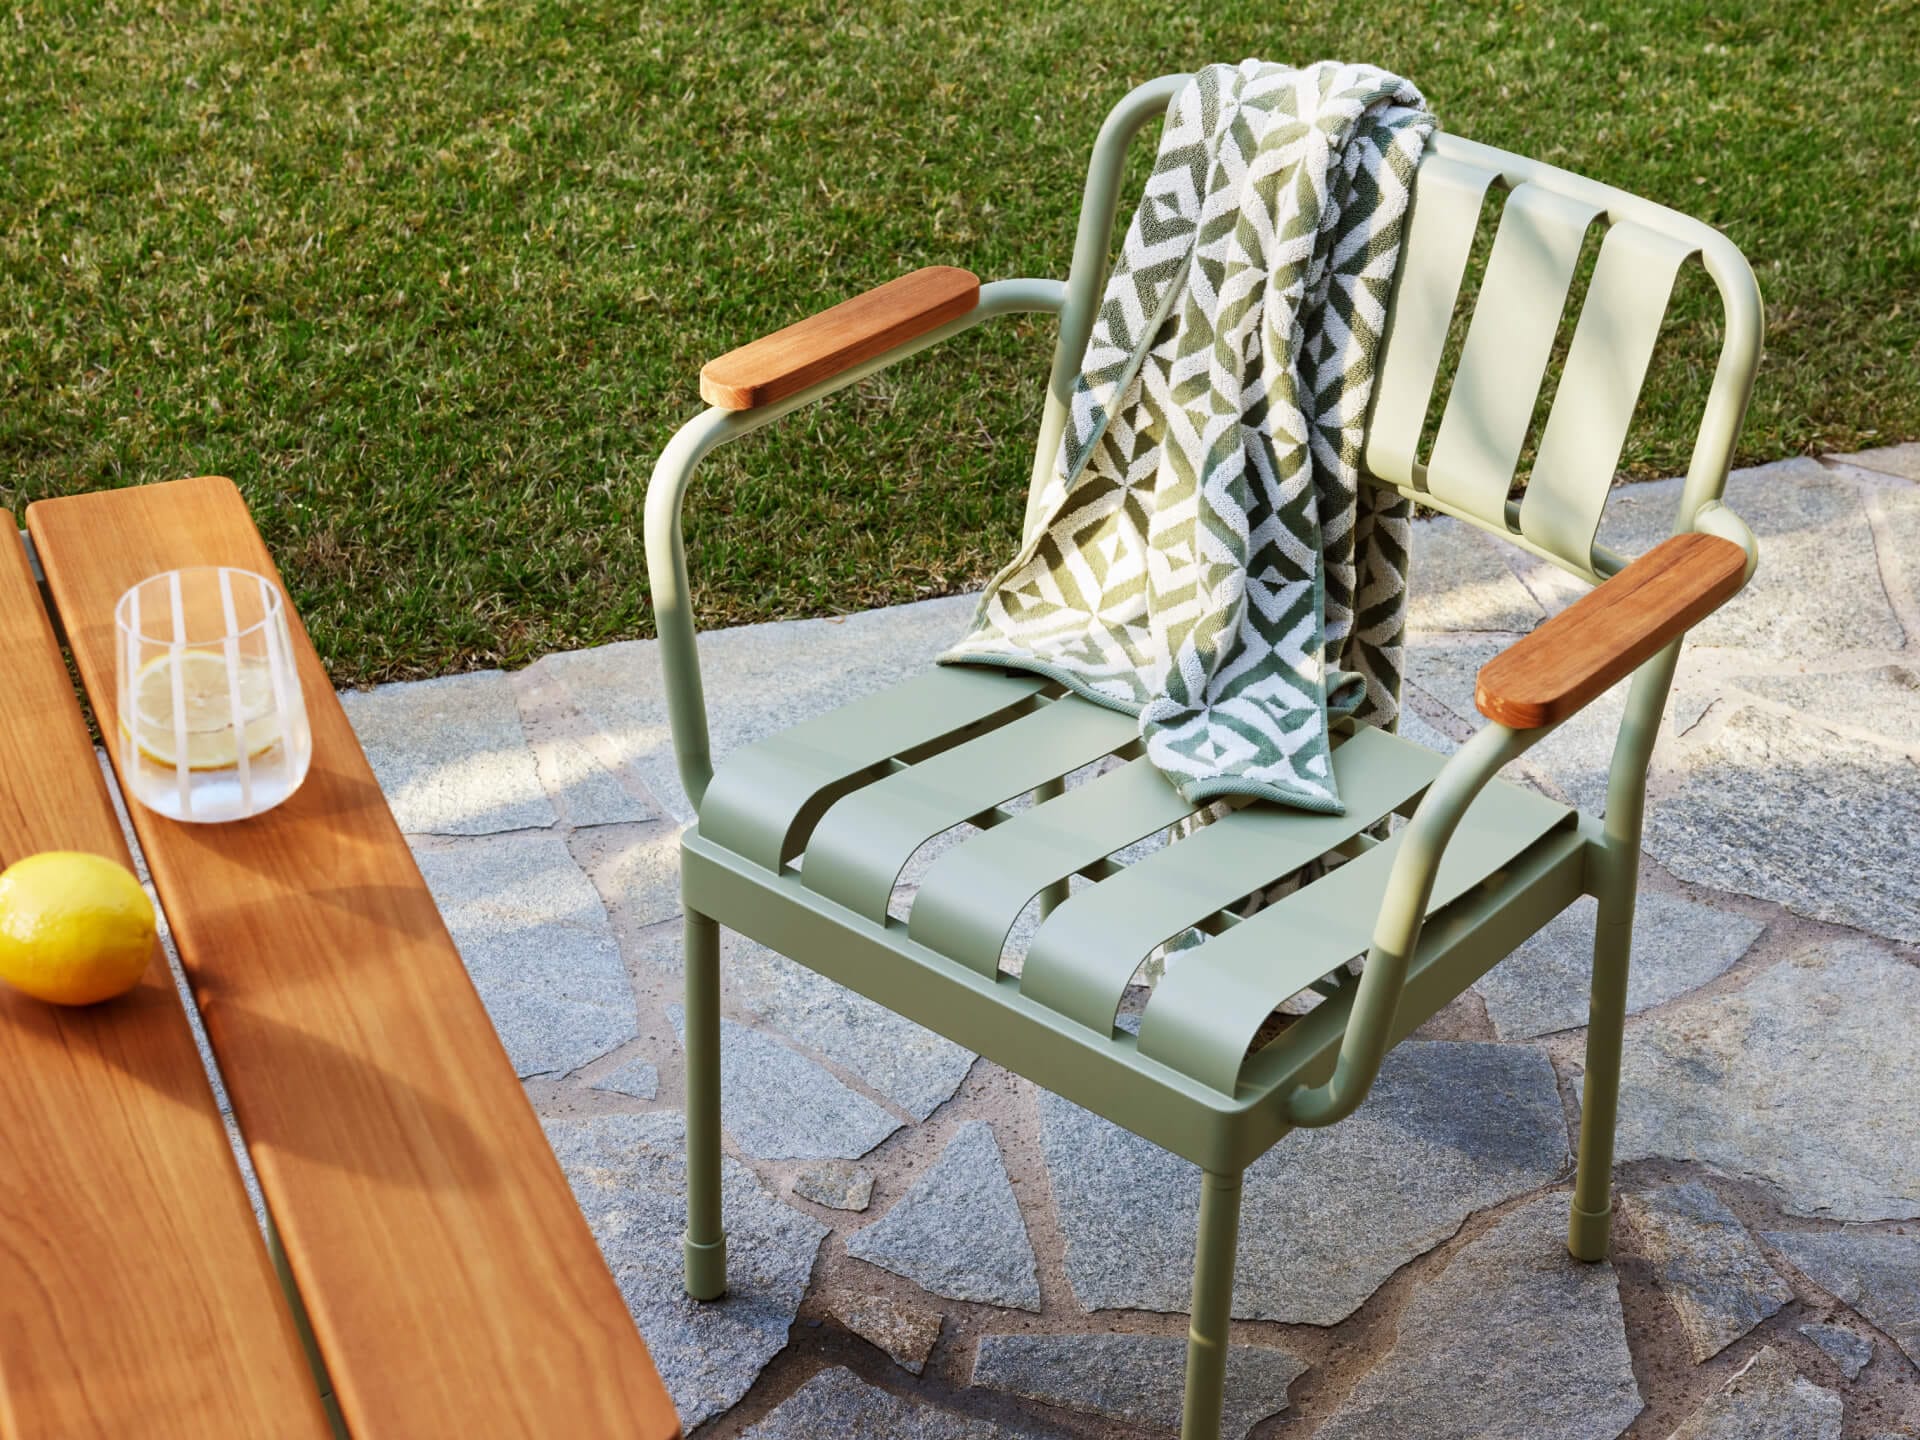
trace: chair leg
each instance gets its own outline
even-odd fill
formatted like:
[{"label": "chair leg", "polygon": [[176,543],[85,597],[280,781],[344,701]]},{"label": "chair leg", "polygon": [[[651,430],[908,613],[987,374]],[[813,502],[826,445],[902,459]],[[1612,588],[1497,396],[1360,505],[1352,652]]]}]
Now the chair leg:
[{"label": "chair leg", "polygon": [[1630,870],[1625,883],[1617,883],[1600,896],[1594,947],[1577,1172],[1570,1214],[1568,1248],[1575,1258],[1592,1263],[1607,1259],[1611,1216],[1611,1181],[1635,896]]},{"label": "chair leg", "polygon": [[719,927],[711,918],[689,910],[684,917],[688,1220],[683,1242],[685,1291],[696,1300],[718,1299],[726,1290],[726,1247],[721,1204],[721,1148]]},{"label": "chair leg", "polygon": [[1241,1176],[1204,1172],[1198,1226],[1191,1319],[1189,1332],[1181,1440],[1220,1440],[1242,1184]]}]

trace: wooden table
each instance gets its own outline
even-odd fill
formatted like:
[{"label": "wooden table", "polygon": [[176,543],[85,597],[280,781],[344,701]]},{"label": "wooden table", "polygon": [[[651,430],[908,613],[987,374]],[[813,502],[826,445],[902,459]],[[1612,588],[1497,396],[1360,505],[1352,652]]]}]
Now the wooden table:
[{"label": "wooden table", "polygon": [[[278,809],[240,824],[190,827],[133,806],[133,820],[344,1423],[354,1436],[677,1436],[668,1397],[298,619],[293,637],[314,736],[313,767],[303,789]],[[131,998],[85,1011],[58,1011],[7,995],[0,1006],[0,1435],[296,1435],[323,1432],[323,1414],[163,964]],[[53,603],[103,733],[114,733],[113,604],[137,580],[166,569],[217,563],[277,574],[236,490],[226,479],[202,479],[39,502],[26,515]],[[0,693],[0,860],[56,846],[126,857],[76,704],[17,545],[0,557],[0,674],[26,673],[32,683]]]}]

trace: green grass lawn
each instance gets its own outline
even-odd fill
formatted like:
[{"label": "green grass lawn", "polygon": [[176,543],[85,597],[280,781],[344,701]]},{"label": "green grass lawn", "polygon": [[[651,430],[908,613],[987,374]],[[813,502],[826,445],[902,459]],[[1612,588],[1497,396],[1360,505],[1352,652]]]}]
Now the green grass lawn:
[{"label": "green grass lawn", "polygon": [[[0,502],[217,471],[242,485],[338,680],[368,681],[519,662],[551,649],[650,633],[639,538],[644,480],[670,430],[699,407],[694,377],[703,359],[919,264],[958,263],[986,278],[1063,273],[1087,150],[1104,109],[1140,79],[1216,60],[1366,58],[1413,77],[1450,129],[1612,181],[1721,225],[1752,259],[1770,308],[1769,353],[1742,444],[1747,459],[1920,437],[1920,7],[1913,3],[1646,4],[1254,3],[744,5],[706,0],[356,0],[338,5],[21,0],[0,19]],[[999,322],[732,448],[703,471],[687,515],[703,618],[723,622],[845,610],[954,590],[980,580],[1015,542],[1050,332],[1038,323]],[[1680,470],[1715,345],[1709,285],[1690,281],[1624,464],[1637,476]]]}]

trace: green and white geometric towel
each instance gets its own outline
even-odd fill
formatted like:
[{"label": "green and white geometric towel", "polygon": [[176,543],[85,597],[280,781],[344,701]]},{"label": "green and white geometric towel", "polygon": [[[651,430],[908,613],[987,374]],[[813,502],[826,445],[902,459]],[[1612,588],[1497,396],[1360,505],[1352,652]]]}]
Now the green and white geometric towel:
[{"label": "green and white geometric towel", "polygon": [[1039,671],[1108,707],[1139,716],[1149,758],[1194,803],[1225,795],[1261,796],[1315,811],[1341,811],[1330,765],[1329,714],[1390,726],[1398,714],[1410,507],[1358,478],[1368,397],[1415,168],[1435,121],[1410,83],[1371,67],[1324,62],[1302,69],[1251,61],[1202,69],[1170,106],[1155,166],[1087,347],[1054,477],[1033,507],[1021,552],[988,586],[968,635],[941,660]]}]

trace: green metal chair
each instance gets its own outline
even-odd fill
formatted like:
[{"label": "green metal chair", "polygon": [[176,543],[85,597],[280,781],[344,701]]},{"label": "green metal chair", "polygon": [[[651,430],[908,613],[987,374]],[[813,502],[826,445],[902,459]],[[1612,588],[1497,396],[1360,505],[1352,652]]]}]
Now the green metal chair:
[{"label": "green metal chair", "polygon": [[[1751,271],[1734,245],[1703,223],[1581,177],[1444,133],[1420,164],[1379,370],[1365,459],[1370,479],[1553,562],[1597,587],[1482,670],[1476,697],[1489,722],[1449,759],[1380,730],[1347,731],[1333,754],[1344,816],[1251,803],[1129,864],[1114,855],[1192,813],[1139,752],[1134,722],[1029,675],[940,667],[711,763],[679,511],[695,465],[713,449],[995,315],[1054,311],[1060,322],[1034,467],[1037,490],[1058,447],[1075,370],[1100,299],[1126,148],[1187,79],[1176,74],[1139,86],[1108,115],[1094,147],[1069,280],[974,281],[962,271],[922,271],[713,362],[702,374],[711,408],[679,430],[657,463],[646,505],[647,558],[679,772],[699,819],[684,835],[689,1216],[685,1242],[686,1290],[708,1300],[726,1289],[720,1182],[719,925],[726,924],[1202,1167],[1183,1437],[1218,1436],[1243,1170],[1295,1127],[1337,1123],[1364,1100],[1386,1051],[1582,894],[1598,897],[1583,1111],[1568,1247],[1585,1261],[1607,1254],[1613,1134],[1647,765],[1685,631],[1744,584],[1758,556],[1752,533],[1719,501],[1760,352],[1762,307]],[[1670,539],[1631,564],[1595,542],[1603,506],[1678,268],[1697,255],[1720,292],[1725,336]],[[1569,714],[1630,672],[1634,677],[1612,760],[1605,818],[1584,815],[1495,776]],[[1445,408],[1424,464],[1415,454],[1478,221],[1493,192],[1505,192],[1498,228]],[[1605,232],[1522,500],[1508,495],[1586,235]],[[1133,1034],[1116,1016],[1143,958],[1190,928],[1205,936],[1155,985]],[[977,829],[933,859],[903,920],[888,911],[902,869],[928,839],[968,823]],[[1338,855],[1323,877],[1242,920],[1237,903],[1320,857]],[[1002,971],[1002,945],[1036,898],[1042,918],[1017,976]],[[1283,1028],[1267,1023],[1279,1004],[1311,987],[1324,998]],[[1063,778],[1110,756],[1120,762],[1069,788]]]}]

